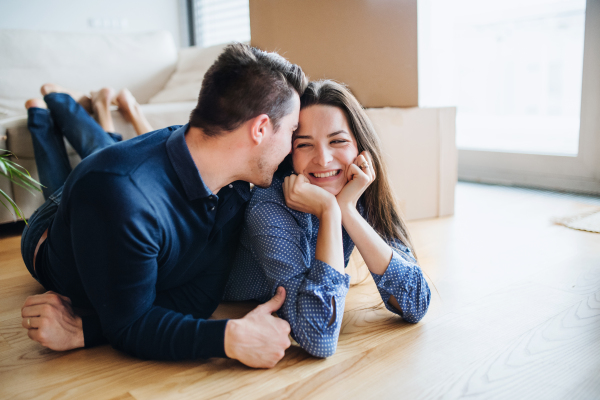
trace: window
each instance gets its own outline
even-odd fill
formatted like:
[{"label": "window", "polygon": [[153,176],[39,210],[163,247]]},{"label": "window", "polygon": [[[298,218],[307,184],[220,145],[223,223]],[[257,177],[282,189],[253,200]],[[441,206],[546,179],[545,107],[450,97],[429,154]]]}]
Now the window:
[{"label": "window", "polygon": [[419,0],[419,106],[457,106],[456,134],[459,151],[459,175],[461,179],[600,193],[600,148],[597,144],[599,123],[595,115],[600,106],[600,81],[597,76],[600,65],[600,37],[598,25],[600,21],[600,2],[593,0],[509,0],[499,2],[488,0]]},{"label": "window", "polygon": [[249,0],[189,0],[191,16],[192,32],[192,44],[201,47],[206,47],[214,45],[236,41],[239,42],[250,42],[250,36],[249,5]]}]

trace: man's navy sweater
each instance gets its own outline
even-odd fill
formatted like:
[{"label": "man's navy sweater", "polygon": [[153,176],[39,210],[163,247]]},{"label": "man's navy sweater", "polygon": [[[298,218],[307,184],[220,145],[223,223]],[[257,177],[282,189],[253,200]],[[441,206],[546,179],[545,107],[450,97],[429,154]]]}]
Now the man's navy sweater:
[{"label": "man's navy sweater", "polygon": [[[61,203],[38,261],[55,290],[71,298],[74,307],[91,311],[91,315],[82,318],[86,347],[107,340],[115,347],[141,358],[174,360],[217,357],[224,357],[224,333],[227,320],[206,320],[213,312],[221,299],[238,243],[245,208],[250,195],[249,183],[233,182],[214,194],[204,184],[185,142],[186,126],[165,128],[109,147],[85,159],[71,174],[65,184]],[[97,336],[97,324],[101,325],[102,338]]]}]

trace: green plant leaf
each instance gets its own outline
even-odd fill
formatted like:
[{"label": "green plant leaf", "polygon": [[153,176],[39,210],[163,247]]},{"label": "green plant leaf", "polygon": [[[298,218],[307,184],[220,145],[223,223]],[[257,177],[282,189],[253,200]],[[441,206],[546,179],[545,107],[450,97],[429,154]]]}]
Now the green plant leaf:
[{"label": "green plant leaf", "polygon": [[[12,183],[27,190],[32,194],[36,191],[41,191],[41,184],[31,177],[28,171],[24,168],[10,159],[11,156],[17,158],[13,153],[7,150],[0,149],[1,154],[0,155],[0,176],[5,176]],[[0,189],[0,203],[10,211],[10,207],[17,217],[27,222],[22,211],[14,201],[5,192]],[[4,197],[5,201],[2,200]]]},{"label": "green plant leaf", "polygon": [[[26,169],[14,162],[5,158],[0,158],[0,175],[6,176],[11,182],[27,190],[31,193],[34,191],[41,191],[40,184],[35,179],[34,180]],[[5,157],[11,153],[3,153],[0,157]]]},{"label": "green plant leaf", "polygon": [[[4,191],[0,189],[0,195],[5,198],[5,200],[9,203],[13,210],[17,218],[23,219],[27,225],[27,221],[22,211],[18,206]],[[0,197],[0,203],[6,208],[10,211],[10,209],[2,199]]]}]

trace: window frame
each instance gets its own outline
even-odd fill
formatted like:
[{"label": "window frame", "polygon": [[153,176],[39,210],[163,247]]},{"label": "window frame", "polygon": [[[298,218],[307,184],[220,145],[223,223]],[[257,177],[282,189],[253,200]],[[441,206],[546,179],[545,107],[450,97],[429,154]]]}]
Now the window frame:
[{"label": "window frame", "polygon": [[600,0],[586,0],[586,9],[580,121],[579,144],[578,154],[574,156],[544,155],[468,149],[458,149],[458,176],[460,180],[536,187],[560,190],[600,194],[600,73],[600,4]]}]

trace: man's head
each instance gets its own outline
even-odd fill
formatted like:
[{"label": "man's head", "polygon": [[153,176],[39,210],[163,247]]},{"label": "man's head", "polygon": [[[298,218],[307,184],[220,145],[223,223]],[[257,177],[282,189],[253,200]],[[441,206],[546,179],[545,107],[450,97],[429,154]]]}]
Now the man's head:
[{"label": "man's head", "polygon": [[307,79],[299,66],[291,63],[276,53],[266,52],[241,43],[228,45],[204,76],[198,102],[190,117],[190,126],[201,128],[206,135],[214,136],[234,130],[245,122],[261,114],[268,115],[275,130],[278,130],[280,119],[292,111],[294,94],[302,95],[308,83]]},{"label": "man's head", "polygon": [[[263,144],[256,160],[255,172],[264,176],[253,182],[259,186],[268,186],[278,165],[291,149],[291,127],[295,127],[298,121],[299,97],[304,91],[308,82],[300,67],[291,63],[276,53],[265,52],[244,44],[236,43],[226,47],[223,52],[205,74],[197,105],[190,115],[190,126],[202,129],[205,136],[216,137],[232,132],[251,120],[261,116],[267,116],[266,124],[273,133]],[[276,137],[281,128],[282,133],[285,137]]]}]

